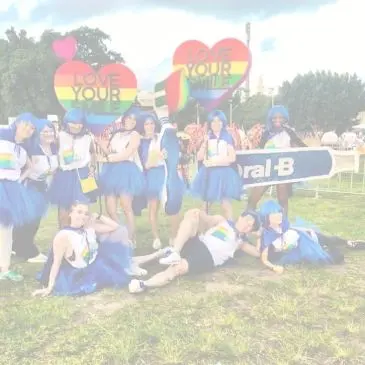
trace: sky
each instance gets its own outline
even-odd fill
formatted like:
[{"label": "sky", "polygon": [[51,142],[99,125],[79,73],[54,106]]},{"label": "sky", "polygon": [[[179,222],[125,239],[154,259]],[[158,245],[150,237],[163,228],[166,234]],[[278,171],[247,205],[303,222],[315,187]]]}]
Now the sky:
[{"label": "sky", "polygon": [[121,53],[127,64],[136,74],[140,87],[151,89],[153,84],[167,77],[172,68],[172,57],[175,50],[183,41],[196,39],[211,45],[226,37],[234,37],[246,42],[245,25],[247,21],[251,21],[251,37],[252,67],[250,77],[253,92],[261,78],[266,89],[272,88],[276,89],[285,80],[292,80],[296,74],[325,69],[340,72],[356,73],[365,80],[365,53],[361,49],[363,42],[363,31],[362,26],[365,13],[365,0],[357,0],[254,0],[94,0],[0,0],[0,31],[2,35],[9,26],[26,29],[31,36],[38,37],[45,28],[66,31],[83,25],[98,27],[111,36],[111,48]]}]

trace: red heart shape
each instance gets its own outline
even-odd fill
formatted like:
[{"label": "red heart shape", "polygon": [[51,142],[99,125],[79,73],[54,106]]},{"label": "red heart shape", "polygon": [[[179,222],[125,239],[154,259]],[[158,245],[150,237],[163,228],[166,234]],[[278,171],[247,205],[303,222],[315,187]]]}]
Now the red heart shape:
[{"label": "red heart shape", "polygon": [[54,41],[52,45],[52,46],[54,52],[58,57],[63,59],[67,61],[71,61],[74,57],[77,51],[77,42],[75,38],[71,36],[70,36],[63,39],[59,39]]},{"label": "red heart shape", "polygon": [[191,94],[202,106],[209,110],[213,109],[219,105],[222,101],[231,97],[233,93],[244,81],[247,77],[251,66],[251,56],[250,51],[244,43],[237,39],[231,38],[227,38],[216,43],[211,49],[202,42],[195,40],[190,40],[181,44],[176,50],[173,57],[173,67],[174,71],[183,69],[189,81]]},{"label": "red heart shape", "polygon": [[56,95],[61,105],[67,110],[74,108],[82,108],[95,115],[95,125],[104,126],[104,128],[127,110],[133,104],[137,94],[137,80],[135,75],[129,68],[122,64],[109,64],[104,66],[97,72],[89,65],[80,61],[72,61],[63,64],[58,68],[54,76],[54,86]]}]

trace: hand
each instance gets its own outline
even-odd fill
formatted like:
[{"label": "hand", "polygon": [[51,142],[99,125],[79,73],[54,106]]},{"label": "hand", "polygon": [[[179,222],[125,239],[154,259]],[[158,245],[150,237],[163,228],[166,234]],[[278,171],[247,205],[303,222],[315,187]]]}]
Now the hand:
[{"label": "hand", "polygon": [[51,289],[47,287],[48,288],[39,289],[33,292],[32,295],[34,297],[38,296],[45,297],[49,296],[51,294],[52,290],[53,289]]},{"label": "hand", "polygon": [[168,156],[168,154],[166,150],[164,148],[161,152],[161,159],[162,159],[166,160]]},{"label": "hand", "polygon": [[210,160],[204,160],[203,163],[205,167],[212,167],[214,166],[214,162]]},{"label": "hand", "polygon": [[97,213],[92,213],[91,216],[92,219],[95,220],[99,220],[99,216],[101,216]]},{"label": "hand", "polygon": [[103,147],[107,145],[108,142],[105,140],[100,136],[95,136],[95,143],[99,146]]},{"label": "hand", "polygon": [[90,176],[94,177],[95,175],[96,170],[96,166],[94,165],[90,165],[89,168],[89,176]]},{"label": "hand", "polygon": [[98,154],[96,157],[97,162],[104,163],[108,162],[105,156]]},{"label": "hand", "polygon": [[276,265],[275,266],[274,265],[272,269],[275,273],[279,274],[282,274],[284,272],[284,268],[285,267]]}]

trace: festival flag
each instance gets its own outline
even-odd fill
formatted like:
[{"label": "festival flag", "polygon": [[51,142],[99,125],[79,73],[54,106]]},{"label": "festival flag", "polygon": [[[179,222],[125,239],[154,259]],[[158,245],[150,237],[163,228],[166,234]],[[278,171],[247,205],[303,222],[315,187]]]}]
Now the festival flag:
[{"label": "festival flag", "polygon": [[182,70],[174,72],[166,79],[156,84],[154,92],[155,100],[155,108],[167,108],[170,114],[177,112],[183,109],[186,105],[188,101],[189,97],[189,86],[188,81],[184,74]]}]

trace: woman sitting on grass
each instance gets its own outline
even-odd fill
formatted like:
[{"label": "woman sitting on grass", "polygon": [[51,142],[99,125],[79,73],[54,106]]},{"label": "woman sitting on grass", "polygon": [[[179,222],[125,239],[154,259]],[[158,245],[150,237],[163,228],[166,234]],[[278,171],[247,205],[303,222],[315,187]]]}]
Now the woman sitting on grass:
[{"label": "woman sitting on grass", "polygon": [[69,217],[69,225],[58,232],[55,236],[51,250],[48,256],[48,260],[38,278],[44,288],[35,291],[33,295],[47,296],[51,294],[60,296],[65,295],[73,296],[89,294],[106,287],[122,288],[128,284],[131,276],[144,276],[148,274],[146,270],[139,267],[139,266],[157,259],[166,254],[163,249],[141,257],[131,257],[132,249],[128,244],[128,230],[106,216],[95,214],[90,216],[89,207],[86,203],[77,202],[72,205]]},{"label": "woman sitting on grass", "polygon": [[94,214],[90,216],[88,204],[77,202],[72,207],[69,216],[69,225],[58,232],[55,237],[48,259],[38,279],[45,288],[35,291],[33,295],[47,296],[51,294],[56,295],[85,295],[106,287],[113,287],[118,288],[126,286],[130,280],[130,276],[142,276],[147,274],[146,270],[139,268],[139,265],[161,257],[165,253],[162,250],[141,259],[137,257],[131,260],[132,248],[123,242],[128,242],[128,234],[126,229],[107,217]]},{"label": "woman sitting on grass", "polygon": [[350,248],[363,248],[365,244],[363,241],[352,241],[334,236],[328,236],[310,229],[294,227],[290,224],[284,212],[284,209],[275,201],[271,200],[264,203],[260,208],[263,230],[261,238],[261,245],[260,249],[262,262],[269,268],[277,273],[283,273],[285,265],[307,263],[323,265],[328,264],[342,264],[344,258],[342,254],[337,250],[336,246],[341,245]]}]

